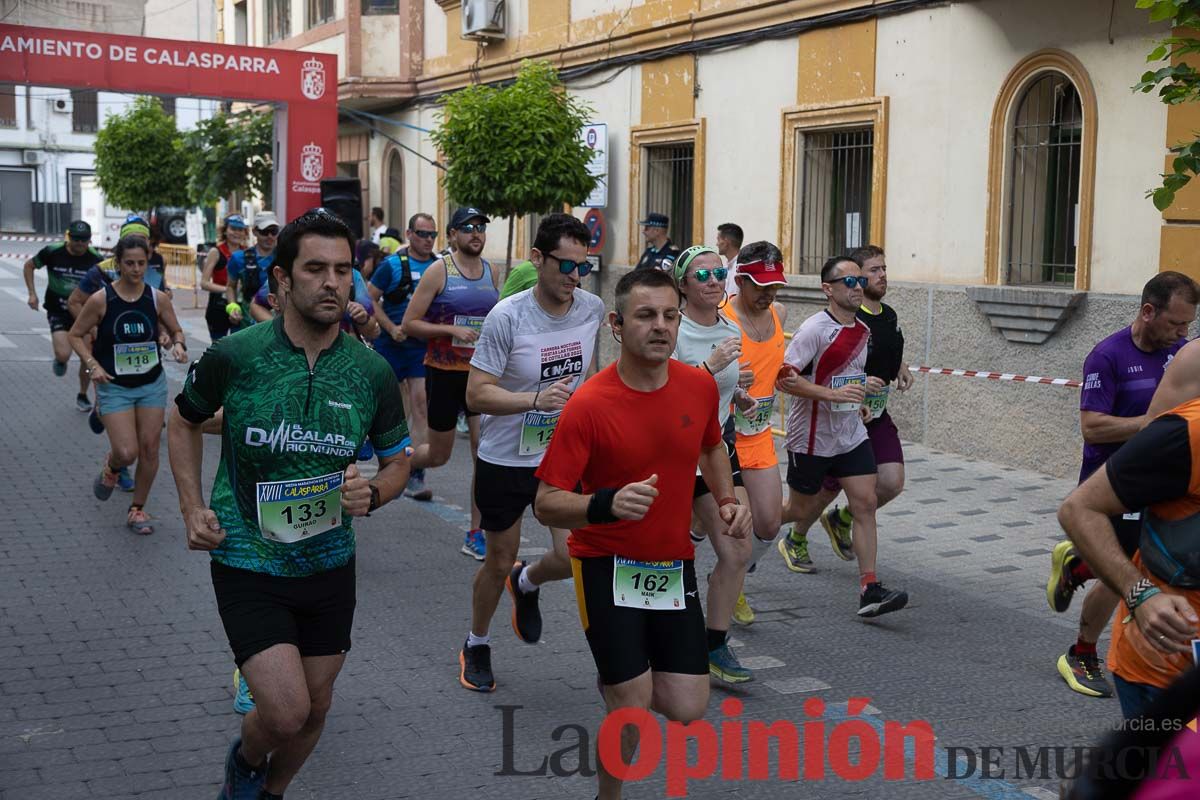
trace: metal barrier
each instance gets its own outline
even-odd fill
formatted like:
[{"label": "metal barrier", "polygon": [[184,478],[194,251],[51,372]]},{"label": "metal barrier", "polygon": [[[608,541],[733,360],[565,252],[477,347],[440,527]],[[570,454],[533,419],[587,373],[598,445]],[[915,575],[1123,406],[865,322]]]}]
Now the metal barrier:
[{"label": "metal barrier", "polygon": [[173,290],[186,289],[193,293],[193,308],[199,308],[200,284],[200,271],[197,266],[197,255],[195,249],[185,245],[158,244],[157,252],[162,255],[166,268],[167,283]]}]

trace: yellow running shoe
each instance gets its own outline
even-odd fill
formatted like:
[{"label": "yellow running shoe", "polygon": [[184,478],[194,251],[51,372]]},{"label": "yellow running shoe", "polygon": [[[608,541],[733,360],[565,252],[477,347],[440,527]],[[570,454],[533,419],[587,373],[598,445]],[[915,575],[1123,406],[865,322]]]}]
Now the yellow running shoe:
[{"label": "yellow running shoe", "polygon": [[755,613],[749,604],[744,593],[739,593],[733,613],[733,620],[741,625],[749,625],[753,623],[755,619]]}]

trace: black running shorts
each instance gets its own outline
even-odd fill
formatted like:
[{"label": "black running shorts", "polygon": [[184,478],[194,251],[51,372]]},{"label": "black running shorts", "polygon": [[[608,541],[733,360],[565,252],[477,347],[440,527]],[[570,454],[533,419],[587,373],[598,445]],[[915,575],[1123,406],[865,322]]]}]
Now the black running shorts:
[{"label": "black running shorts", "polygon": [[429,429],[438,432],[448,432],[454,430],[460,410],[468,416],[477,416],[479,412],[473,412],[467,407],[466,398],[468,371],[446,370],[427,366],[425,373],[428,425]]},{"label": "black running shorts", "polygon": [[303,657],[344,654],[351,648],[351,633],[356,602],[355,563],[352,559],[344,566],[305,577],[284,577],[229,567],[215,561],[211,562],[211,574],[219,612],[238,668],[254,655],[278,644],[293,644]]},{"label": "black running shorts", "polygon": [[496,465],[477,458],[474,479],[474,500],[480,512],[482,530],[486,532],[499,533],[507,530],[517,522],[534,502],[539,484],[535,467],[513,467]]},{"label": "black running shorts", "polygon": [[[723,440],[728,452],[732,473],[733,483],[735,487],[743,487],[744,483],[742,478],[741,469],[734,440],[727,438]],[[702,476],[697,475],[695,481],[693,499],[699,498],[711,492],[710,491]]]},{"label": "black running shorts", "polygon": [[810,455],[788,451],[787,483],[789,488],[801,494],[814,495],[820,491],[824,478],[828,475],[836,478],[851,477],[861,475],[876,474],[877,470],[871,443],[868,438],[849,452],[830,457]]},{"label": "black running shorts", "polygon": [[602,682],[606,685],[615,685],[635,678],[649,670],[694,675],[708,675],[708,652],[704,617],[699,598],[693,561],[684,561],[683,571],[685,608],[679,611],[672,610],[656,611],[616,606],[613,601],[613,557],[571,559],[578,608],[584,631]]}]

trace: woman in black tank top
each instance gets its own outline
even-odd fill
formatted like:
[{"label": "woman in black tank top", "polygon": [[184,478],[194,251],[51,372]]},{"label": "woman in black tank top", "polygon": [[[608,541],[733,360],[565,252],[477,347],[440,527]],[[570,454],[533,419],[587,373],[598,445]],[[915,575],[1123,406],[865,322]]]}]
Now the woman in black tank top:
[{"label": "woman in black tank top", "polygon": [[[169,332],[174,360],[186,364],[187,354],[183,333],[169,298],[144,282],[149,256],[144,238],[129,236],[121,238],[113,252],[118,277],[87,300],[68,335],[72,346],[96,386],[98,409],[112,446],[92,486],[97,499],[107,500],[116,484],[119,470],[137,461],[134,495],[127,517],[127,526],[136,533],[147,534],[154,532],[144,506],[158,468],[158,456],[166,402],[166,381],[160,361],[159,331]],[[85,338],[94,331],[95,336],[90,348]]]}]

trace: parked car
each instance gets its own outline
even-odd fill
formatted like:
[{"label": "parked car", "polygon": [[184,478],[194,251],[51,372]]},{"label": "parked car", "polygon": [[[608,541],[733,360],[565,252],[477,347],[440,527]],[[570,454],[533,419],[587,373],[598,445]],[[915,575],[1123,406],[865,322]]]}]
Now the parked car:
[{"label": "parked car", "polygon": [[167,244],[179,244],[184,245],[188,244],[187,227],[187,208],[163,206],[152,209],[149,221],[152,227],[157,228],[162,236],[162,241]]}]

